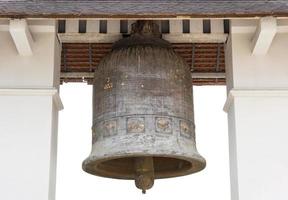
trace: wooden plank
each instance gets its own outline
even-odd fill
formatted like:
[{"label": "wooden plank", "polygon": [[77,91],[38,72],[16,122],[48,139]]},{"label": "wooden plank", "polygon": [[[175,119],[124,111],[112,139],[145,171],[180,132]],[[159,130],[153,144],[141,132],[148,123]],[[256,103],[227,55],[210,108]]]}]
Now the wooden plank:
[{"label": "wooden plank", "polygon": [[58,33],[58,37],[62,43],[113,43],[117,41],[122,38],[122,34],[112,33],[91,33],[92,32],[83,34],[77,33]]},{"label": "wooden plank", "polygon": [[[61,72],[61,78],[94,78],[94,73],[92,72]],[[223,78],[227,77],[225,75],[225,73],[191,73],[191,77],[197,79],[206,79]]]},{"label": "wooden plank", "polygon": [[192,34],[194,33],[186,34],[188,33],[183,34],[179,34],[175,33],[177,34],[162,34],[162,38],[172,43],[222,43],[226,42],[228,35],[229,34],[196,34],[198,33]]}]

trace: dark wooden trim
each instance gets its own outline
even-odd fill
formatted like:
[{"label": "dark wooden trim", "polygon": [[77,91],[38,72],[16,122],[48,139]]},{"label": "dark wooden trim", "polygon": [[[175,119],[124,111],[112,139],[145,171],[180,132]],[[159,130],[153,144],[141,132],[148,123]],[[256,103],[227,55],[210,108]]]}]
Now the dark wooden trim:
[{"label": "dark wooden trim", "polygon": [[211,21],[206,19],[207,20],[203,20],[203,33],[211,33]]}]

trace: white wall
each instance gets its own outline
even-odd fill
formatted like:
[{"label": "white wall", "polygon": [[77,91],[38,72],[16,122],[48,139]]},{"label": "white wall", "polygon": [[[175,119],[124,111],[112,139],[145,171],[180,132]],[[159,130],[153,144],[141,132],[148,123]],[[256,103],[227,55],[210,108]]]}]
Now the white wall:
[{"label": "white wall", "polygon": [[230,78],[233,80],[232,87],[241,89],[248,88],[258,89],[269,88],[273,89],[274,88],[278,89],[281,88],[288,88],[288,83],[287,79],[288,75],[288,61],[287,57],[288,35],[287,33],[277,33],[268,52],[266,56],[254,56],[251,54],[252,48],[251,41],[254,33],[236,33],[232,35],[233,55],[233,74]]},{"label": "white wall", "polygon": [[0,108],[1,112],[0,117],[0,156],[1,160],[0,173],[0,186],[1,190],[0,195],[0,199],[11,200],[23,199],[40,200],[48,199],[49,182],[50,176],[49,177],[51,142],[56,139],[51,134],[51,130],[55,123],[51,123],[53,102],[52,98],[48,96],[20,96],[0,95]]},{"label": "white wall", "polygon": [[31,32],[34,40],[33,51],[33,56],[19,56],[16,47],[8,30],[6,31],[0,31],[0,42],[1,46],[0,51],[0,88],[27,88],[56,87],[59,85],[60,58],[60,44],[55,36],[56,26],[55,27],[56,22],[54,22],[55,29],[52,33],[49,29],[49,32]]},{"label": "white wall", "polygon": [[226,63],[228,98],[225,107],[228,113],[230,157],[231,188],[232,200],[268,200],[275,199],[284,200],[288,199],[288,194],[287,190],[288,182],[288,158],[287,154],[288,150],[288,129],[287,125],[288,119],[288,59],[287,55],[288,39],[288,33],[277,33],[266,55],[258,56],[252,55],[252,39],[257,26],[250,20],[238,20],[234,19],[231,24],[231,33],[226,50]]},{"label": "white wall", "polygon": [[[288,198],[287,188],[288,184],[288,175],[287,171],[288,167],[288,155],[287,157],[288,147],[287,143],[288,139],[287,135],[288,131],[287,123],[288,121],[288,94],[286,98],[280,97],[239,97],[235,99],[234,104],[236,123],[235,135],[236,143],[237,160],[239,195],[239,200],[253,200],[251,199],[268,200],[275,199],[284,200]],[[230,166],[235,168],[235,163]]]},{"label": "white wall", "polygon": [[[33,51],[33,55],[29,56],[20,56],[10,35],[7,29],[0,29],[0,42],[1,46],[0,51],[0,157],[1,161],[0,168],[0,199],[11,200],[53,200],[55,196],[56,166],[58,115],[58,110],[61,109],[61,101],[59,98],[57,88],[59,87],[60,65],[60,46],[56,37],[56,24],[54,20],[50,20],[49,25],[55,28],[52,30],[37,32],[32,32],[34,40]],[[7,27],[7,21],[0,21],[1,24]],[[46,20],[43,24],[39,23],[42,28],[46,26]]]}]

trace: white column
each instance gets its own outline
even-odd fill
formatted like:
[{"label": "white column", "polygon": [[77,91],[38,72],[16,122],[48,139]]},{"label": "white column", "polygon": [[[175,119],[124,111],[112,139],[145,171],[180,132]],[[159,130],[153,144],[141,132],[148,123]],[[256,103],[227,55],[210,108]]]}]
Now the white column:
[{"label": "white column", "polygon": [[0,169],[0,199],[11,200],[55,200],[56,160],[58,110],[62,108],[61,101],[58,94],[60,70],[60,53],[61,48],[56,36],[56,22],[53,20],[38,20],[28,21],[28,26],[33,38],[32,55],[26,56],[20,55],[16,48],[15,42],[21,42],[21,40],[13,40],[9,31],[9,21],[1,21],[0,40],[1,47],[0,50],[0,158],[1,162]]},{"label": "white column", "polygon": [[231,186],[232,200],[270,200],[274,199],[283,200],[288,199],[288,194],[287,190],[288,184],[288,74],[288,35],[287,30],[276,33],[272,41],[266,54],[257,56],[252,54],[253,50],[253,39],[259,25],[259,20],[238,20],[236,19],[231,21],[231,32],[226,49],[226,66],[228,98],[224,108],[228,113],[229,130]]}]

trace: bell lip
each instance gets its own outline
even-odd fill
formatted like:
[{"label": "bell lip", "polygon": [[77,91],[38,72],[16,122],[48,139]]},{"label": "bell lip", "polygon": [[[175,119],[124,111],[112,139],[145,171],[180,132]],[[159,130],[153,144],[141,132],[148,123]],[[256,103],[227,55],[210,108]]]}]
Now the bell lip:
[{"label": "bell lip", "polygon": [[87,167],[90,165],[97,165],[103,162],[116,159],[122,158],[143,157],[157,157],[172,158],[186,161],[194,165],[194,167],[190,167],[190,168],[184,171],[169,173],[162,175],[156,175],[155,173],[155,179],[162,179],[179,177],[188,175],[199,172],[205,169],[206,165],[206,160],[199,154],[193,154],[192,157],[190,156],[177,155],[173,156],[165,154],[150,154],[152,155],[146,154],[128,154],[126,155],[122,155],[110,157],[106,157],[100,158],[95,156],[89,157],[82,162],[82,168],[86,173],[97,176],[107,178],[119,179],[124,180],[134,180],[134,176],[132,175],[126,176],[124,175],[122,176],[116,173],[114,174],[110,172],[112,171],[93,170],[89,170]]}]

